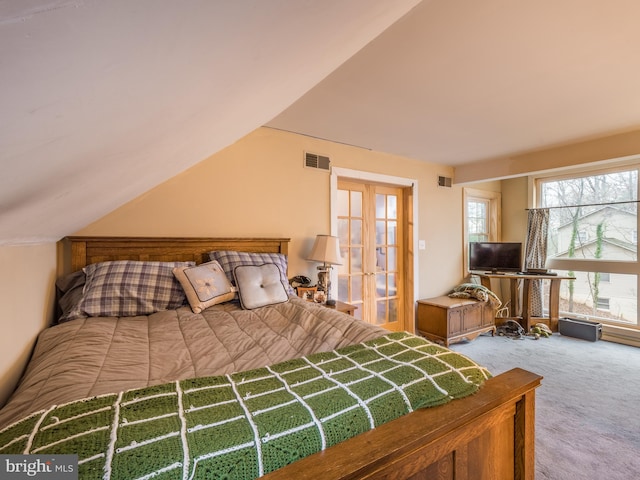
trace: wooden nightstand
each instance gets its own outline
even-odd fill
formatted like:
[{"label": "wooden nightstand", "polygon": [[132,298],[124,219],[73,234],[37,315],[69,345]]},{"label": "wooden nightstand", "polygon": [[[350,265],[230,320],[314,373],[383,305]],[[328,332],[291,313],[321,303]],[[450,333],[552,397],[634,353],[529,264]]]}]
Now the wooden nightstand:
[{"label": "wooden nightstand", "polygon": [[328,308],[334,309],[336,310],[350,315],[353,316],[355,311],[358,307],[354,305],[347,303],[339,301],[336,301],[336,305],[335,306],[331,306],[324,304],[322,305]]}]

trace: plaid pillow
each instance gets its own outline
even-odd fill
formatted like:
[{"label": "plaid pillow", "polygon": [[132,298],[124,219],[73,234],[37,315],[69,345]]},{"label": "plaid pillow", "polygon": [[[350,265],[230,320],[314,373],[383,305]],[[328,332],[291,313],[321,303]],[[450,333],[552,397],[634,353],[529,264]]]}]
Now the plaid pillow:
[{"label": "plaid pillow", "polygon": [[155,262],[133,261],[110,261],[86,266],[83,270],[86,275],[86,281],[83,297],[77,308],[87,316],[127,316],[146,315],[163,310],[175,309],[185,304],[185,294],[180,284],[173,275],[173,268],[185,266],[193,266],[195,262]]},{"label": "plaid pillow", "polygon": [[236,266],[247,265],[260,266],[264,264],[271,263],[275,264],[278,268],[280,272],[280,278],[286,290],[289,295],[295,295],[295,292],[290,285],[287,277],[288,263],[287,257],[283,254],[277,253],[266,253],[244,252],[220,250],[209,252],[209,256],[211,260],[215,260],[219,262],[232,285],[235,285],[234,271]]}]

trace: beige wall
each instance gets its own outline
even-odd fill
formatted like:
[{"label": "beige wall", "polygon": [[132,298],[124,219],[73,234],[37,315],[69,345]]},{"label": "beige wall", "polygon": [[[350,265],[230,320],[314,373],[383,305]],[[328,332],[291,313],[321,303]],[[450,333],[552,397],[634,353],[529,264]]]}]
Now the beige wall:
[{"label": "beige wall", "polygon": [[45,245],[15,246],[0,247],[0,263],[5,273],[0,280],[0,303],[2,307],[0,321],[2,332],[0,336],[0,405],[2,405],[15,386],[30,354],[38,333],[49,323],[53,309],[54,293],[54,284],[56,268],[56,244]]},{"label": "beige wall", "polygon": [[502,241],[520,241],[524,243],[526,241],[527,227],[527,213],[529,193],[529,181],[528,177],[521,177],[501,181],[502,203]]},{"label": "beige wall", "polygon": [[306,274],[313,277],[315,265],[305,260],[316,234],[330,232],[330,178],[328,173],[305,168],[303,164],[303,151],[330,156],[333,166],[418,180],[418,238],[426,241],[426,249],[418,252],[419,296],[423,298],[443,294],[460,282],[462,274],[462,198],[461,187],[444,188],[437,186],[437,175],[452,176],[452,168],[417,161],[267,128],[260,128],[231,146],[150,191],[76,233],[82,235],[239,236],[277,236],[290,237],[290,274]]}]

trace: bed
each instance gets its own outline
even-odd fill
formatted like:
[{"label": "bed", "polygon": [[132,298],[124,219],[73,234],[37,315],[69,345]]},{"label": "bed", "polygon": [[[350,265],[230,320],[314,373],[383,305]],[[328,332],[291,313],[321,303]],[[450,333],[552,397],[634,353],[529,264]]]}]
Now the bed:
[{"label": "bed", "polygon": [[[122,467],[134,464],[126,478],[218,478],[206,471],[214,453],[193,454],[184,445],[198,449],[207,442],[193,439],[228,424],[229,437],[244,429],[255,448],[246,454],[236,443],[222,450],[232,453],[230,476],[262,477],[266,479],[317,478],[337,479],[358,478],[467,478],[534,479],[535,391],[542,377],[518,368],[494,377],[472,361],[406,332],[392,334],[326,307],[299,299],[285,286],[288,239],[93,237],[67,237],[59,243],[59,277],[93,279],[103,266],[123,263],[190,262],[174,266],[178,272],[190,272],[192,268],[224,267],[221,283],[233,265],[235,286],[229,291],[215,288],[215,303],[201,303],[184,289],[188,298],[181,305],[148,314],[119,316],[85,314],[92,308],[111,308],[112,302],[102,290],[91,304],[88,284],[67,289],[82,299],[83,315],[66,306],[66,321],[41,332],[32,359],[14,395],[0,412],[0,453],[77,453],[93,447],[97,451],[81,455],[81,478],[125,478]],[[270,437],[258,420],[237,428],[231,422],[246,421],[228,412],[247,411],[247,405],[280,396],[292,422],[306,418],[288,427]],[[430,372],[432,358],[451,369],[408,381],[417,364]],[[161,429],[147,440],[123,440],[130,432],[152,423]],[[168,456],[169,452],[178,456],[161,470],[144,470],[147,458]],[[251,255],[252,261],[226,265],[223,254]],[[403,372],[398,384],[412,385],[411,392],[393,383],[388,371]],[[318,413],[334,403],[346,405],[339,413]],[[268,423],[273,406],[261,406],[259,411]],[[284,464],[273,471],[272,458],[285,456]],[[222,420],[209,423],[199,414]],[[184,425],[176,431],[165,424]],[[162,410],[168,403],[178,411]],[[454,386],[452,377],[465,377]],[[298,376],[311,370],[312,378]],[[83,434],[73,433],[82,423]],[[305,441],[321,445],[307,448]]]}]

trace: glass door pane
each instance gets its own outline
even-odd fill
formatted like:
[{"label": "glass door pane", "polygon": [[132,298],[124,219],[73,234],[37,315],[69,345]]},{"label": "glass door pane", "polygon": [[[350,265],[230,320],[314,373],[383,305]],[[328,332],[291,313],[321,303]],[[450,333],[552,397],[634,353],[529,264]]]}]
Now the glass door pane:
[{"label": "glass door pane", "polygon": [[338,299],[358,307],[354,313],[355,317],[364,320],[367,308],[364,304],[366,284],[364,280],[365,276],[364,267],[364,218],[363,214],[364,192],[363,186],[356,184],[341,184],[338,194],[338,234],[343,264],[338,267]]},{"label": "glass door pane", "polygon": [[397,286],[399,275],[398,249],[400,245],[398,224],[401,190],[394,188],[376,186],[375,191],[375,273],[374,277],[375,285],[374,291],[375,315],[374,323],[390,329],[397,329],[399,322],[398,309],[399,299]]}]

